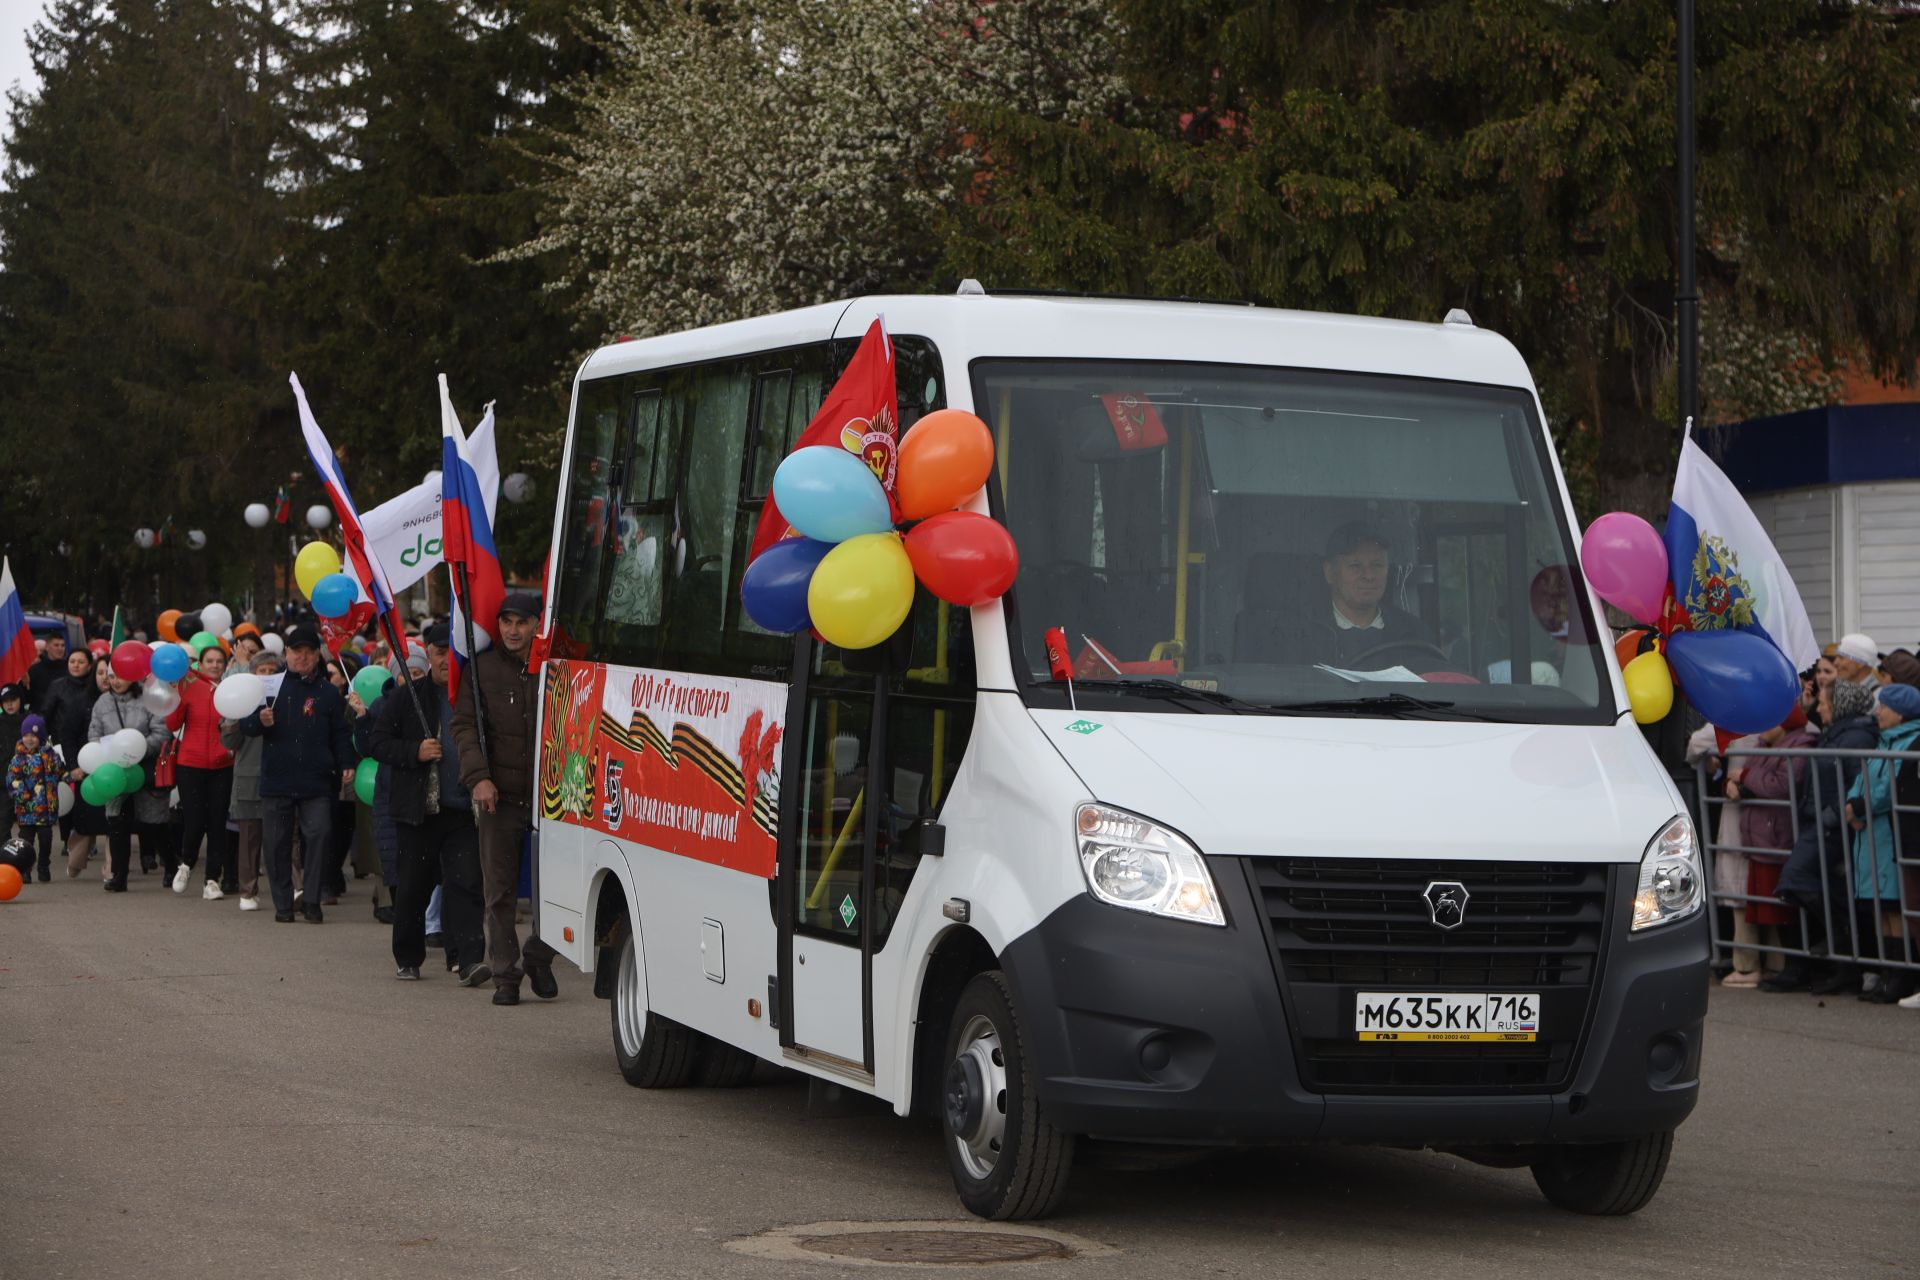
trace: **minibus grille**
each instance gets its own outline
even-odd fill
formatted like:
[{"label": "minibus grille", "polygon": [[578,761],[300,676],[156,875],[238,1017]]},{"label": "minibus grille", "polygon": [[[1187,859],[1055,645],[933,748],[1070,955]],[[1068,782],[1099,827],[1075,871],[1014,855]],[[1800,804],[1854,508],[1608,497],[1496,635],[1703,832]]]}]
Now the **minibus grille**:
[{"label": "minibus grille", "polygon": [[[1281,982],[1304,1085],[1319,1092],[1473,1093],[1553,1091],[1570,1081],[1587,1028],[1604,952],[1612,882],[1608,866],[1583,864],[1286,858],[1250,858],[1245,861]],[[1360,991],[1539,992],[1543,1031],[1538,1041],[1515,1043],[1360,1042],[1354,1035],[1354,995]],[[1434,881],[1462,883],[1468,894],[1463,922],[1453,929],[1437,928],[1424,894]]]}]

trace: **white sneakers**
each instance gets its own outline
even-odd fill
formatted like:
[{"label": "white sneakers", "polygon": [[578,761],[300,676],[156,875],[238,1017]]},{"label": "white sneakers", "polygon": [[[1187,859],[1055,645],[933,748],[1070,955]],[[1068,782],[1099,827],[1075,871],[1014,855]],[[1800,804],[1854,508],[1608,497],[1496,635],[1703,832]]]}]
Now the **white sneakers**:
[{"label": "white sneakers", "polygon": [[239,900],[239,909],[242,911],[256,911],[260,909],[257,897],[243,896]]},{"label": "white sneakers", "polygon": [[1907,1009],[1920,1010],[1920,991],[1916,993],[1900,1000],[1897,1003],[1899,1007]]},{"label": "white sneakers", "polygon": [[177,894],[184,893],[189,881],[191,869],[186,864],[181,864],[177,869],[171,883],[171,890]]},{"label": "white sneakers", "polygon": [[225,896],[224,892],[216,881],[209,879],[203,885],[203,900],[219,900]]}]

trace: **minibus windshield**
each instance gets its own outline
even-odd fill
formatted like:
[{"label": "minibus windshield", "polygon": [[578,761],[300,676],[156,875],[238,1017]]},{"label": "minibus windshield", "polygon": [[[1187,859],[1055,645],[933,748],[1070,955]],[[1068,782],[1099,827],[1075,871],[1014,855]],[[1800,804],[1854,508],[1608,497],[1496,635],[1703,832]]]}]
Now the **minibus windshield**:
[{"label": "minibus windshield", "polygon": [[[981,359],[971,366],[976,405],[996,435],[997,510],[1018,544],[1021,566],[1007,609],[1015,663],[1029,703],[1189,714],[1340,715],[1603,724],[1617,715],[1586,593],[1576,587],[1577,562],[1532,396],[1527,390],[1367,374],[1147,361]],[[1048,663],[1047,632],[1059,628],[1075,690]]]}]

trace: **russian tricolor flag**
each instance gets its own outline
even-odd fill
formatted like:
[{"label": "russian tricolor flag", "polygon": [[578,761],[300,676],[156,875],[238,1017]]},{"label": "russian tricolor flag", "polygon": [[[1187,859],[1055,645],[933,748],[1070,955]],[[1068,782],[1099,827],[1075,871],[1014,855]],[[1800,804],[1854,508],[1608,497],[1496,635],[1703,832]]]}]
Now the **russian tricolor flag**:
[{"label": "russian tricolor flag", "polygon": [[0,684],[20,683],[26,680],[28,671],[36,657],[35,645],[11,570],[9,561],[0,556],[0,646]]},{"label": "russian tricolor flag", "polygon": [[[442,553],[452,581],[456,607],[452,622],[448,693],[450,701],[457,698],[461,672],[465,663],[490,646],[506,590],[489,517],[493,496],[484,489],[468,452],[468,443],[453,407],[445,375],[438,376],[443,430],[442,483]],[[474,629],[474,652],[468,652],[467,619]],[[489,403],[481,427],[488,425],[494,411]]]},{"label": "russian tricolor flag", "polygon": [[338,459],[314,418],[297,374],[290,374],[290,382],[296,399],[306,447],[339,521],[351,569],[364,594],[373,603],[375,614],[386,618],[392,637],[404,636],[404,625],[383,568],[367,548],[363,529]]}]

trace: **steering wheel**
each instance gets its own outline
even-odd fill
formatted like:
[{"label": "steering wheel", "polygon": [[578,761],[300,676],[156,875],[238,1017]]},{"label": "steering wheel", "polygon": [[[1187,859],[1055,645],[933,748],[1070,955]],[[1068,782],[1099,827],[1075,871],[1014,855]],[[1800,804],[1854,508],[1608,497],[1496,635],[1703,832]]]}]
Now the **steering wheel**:
[{"label": "steering wheel", "polygon": [[[1434,644],[1422,640],[1398,639],[1377,645],[1345,661],[1341,665],[1350,670],[1362,670],[1359,664],[1382,654],[1402,651],[1434,656],[1444,667],[1452,670],[1456,665],[1451,656]],[[1390,665],[1407,665],[1403,663]]]}]

